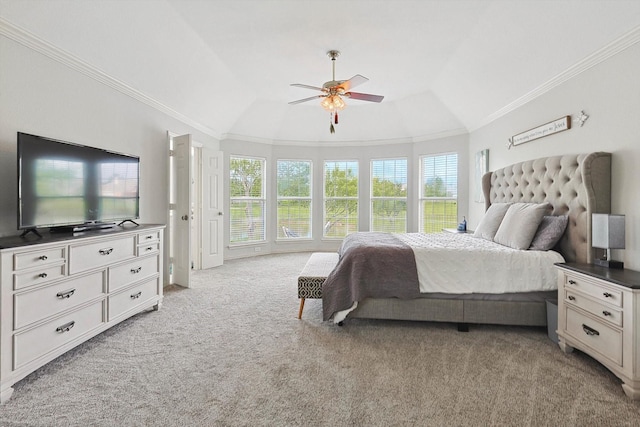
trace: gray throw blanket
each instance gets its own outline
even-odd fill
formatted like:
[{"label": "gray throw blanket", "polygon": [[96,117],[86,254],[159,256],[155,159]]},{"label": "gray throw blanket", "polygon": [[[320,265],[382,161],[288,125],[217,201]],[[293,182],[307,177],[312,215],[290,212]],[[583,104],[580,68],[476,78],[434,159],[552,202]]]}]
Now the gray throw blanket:
[{"label": "gray throw blanket", "polygon": [[420,296],[418,276],[413,249],[389,233],[369,232],[357,232],[349,235],[345,238],[339,251],[339,262],[323,284],[323,320],[329,320],[336,312],[350,308],[355,301],[361,301],[366,298],[392,298],[411,299]]}]

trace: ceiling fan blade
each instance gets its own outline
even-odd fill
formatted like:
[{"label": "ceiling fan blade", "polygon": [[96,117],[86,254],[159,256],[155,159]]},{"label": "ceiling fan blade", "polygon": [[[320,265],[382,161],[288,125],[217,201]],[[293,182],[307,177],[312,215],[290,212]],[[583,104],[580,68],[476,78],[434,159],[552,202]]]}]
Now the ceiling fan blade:
[{"label": "ceiling fan blade", "polygon": [[325,95],[317,95],[315,96],[314,96],[298,100],[287,103],[290,105],[293,105],[309,101],[320,98],[325,97]]},{"label": "ceiling fan blade", "polygon": [[357,86],[368,81],[369,79],[361,75],[355,75],[350,79],[343,82],[339,85],[337,85],[345,89],[343,91],[347,92],[352,88]]},{"label": "ceiling fan blade", "polygon": [[353,92],[348,92],[344,94],[352,99],[361,100],[380,103],[384,98],[384,96],[361,93]]},{"label": "ceiling fan blade", "polygon": [[290,86],[298,87],[303,88],[315,90],[324,91],[324,89],[320,87],[313,86],[304,84],[291,84]]}]

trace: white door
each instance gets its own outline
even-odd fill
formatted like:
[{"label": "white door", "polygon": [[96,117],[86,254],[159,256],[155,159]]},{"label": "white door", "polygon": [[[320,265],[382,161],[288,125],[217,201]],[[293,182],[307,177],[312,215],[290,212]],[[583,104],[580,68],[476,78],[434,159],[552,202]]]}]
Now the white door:
[{"label": "white door", "polygon": [[190,134],[173,137],[173,144],[175,168],[176,172],[175,189],[175,193],[176,207],[175,212],[174,247],[173,270],[173,283],[181,286],[190,287],[191,257],[191,247],[190,242],[192,214],[192,171],[192,139]]},{"label": "white door", "polygon": [[202,147],[202,186],[203,190],[202,195],[202,234],[201,267],[204,269],[219,266],[223,264],[223,217],[223,159],[222,152],[209,149]]}]

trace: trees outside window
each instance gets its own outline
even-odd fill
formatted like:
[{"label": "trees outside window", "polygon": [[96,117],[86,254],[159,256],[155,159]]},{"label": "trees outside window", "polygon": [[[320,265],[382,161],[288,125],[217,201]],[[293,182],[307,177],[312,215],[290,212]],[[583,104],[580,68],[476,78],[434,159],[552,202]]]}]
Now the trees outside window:
[{"label": "trees outside window", "polygon": [[277,235],[279,239],[302,238],[312,238],[312,161],[298,160],[277,160],[277,222],[278,226]]},{"label": "trees outside window", "polygon": [[230,162],[230,243],[241,243],[262,242],[266,240],[265,229],[265,206],[266,202],[265,195],[265,159],[261,159],[231,156]]},{"label": "trees outside window", "polygon": [[375,231],[404,233],[407,229],[407,159],[381,159],[371,161],[371,199],[370,230]]},{"label": "trees outside window", "polygon": [[420,198],[419,231],[427,233],[439,232],[444,228],[456,228],[458,220],[457,203],[458,157],[457,153],[424,156],[420,157],[420,175],[421,181]]},{"label": "trees outside window", "polygon": [[325,161],[324,166],[324,201],[323,237],[340,238],[358,230],[358,161]]}]

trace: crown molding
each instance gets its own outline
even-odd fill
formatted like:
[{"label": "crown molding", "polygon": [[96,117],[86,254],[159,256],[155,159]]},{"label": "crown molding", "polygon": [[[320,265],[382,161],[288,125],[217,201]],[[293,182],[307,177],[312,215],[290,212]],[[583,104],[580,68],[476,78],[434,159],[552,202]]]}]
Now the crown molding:
[{"label": "crown molding", "polygon": [[569,80],[597,65],[609,58],[632,46],[640,41],[640,25],[620,37],[582,60],[543,84],[493,113],[473,126],[470,126],[469,131],[470,133],[487,125],[537,98]]},{"label": "crown molding", "polygon": [[59,48],[28,31],[0,17],[0,34],[26,47],[44,55],[56,61],[101,83],[176,119],[214,138],[220,138],[220,133],[182,114],[149,96],[139,91],[64,50]]}]

